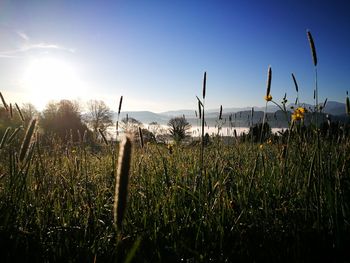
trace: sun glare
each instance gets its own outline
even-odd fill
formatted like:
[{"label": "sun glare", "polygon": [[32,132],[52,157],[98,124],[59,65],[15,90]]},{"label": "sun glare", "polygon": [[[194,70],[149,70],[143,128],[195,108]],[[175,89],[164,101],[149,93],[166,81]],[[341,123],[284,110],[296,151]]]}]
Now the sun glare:
[{"label": "sun glare", "polygon": [[35,59],[30,62],[24,74],[23,83],[24,88],[28,94],[28,99],[39,108],[44,107],[50,100],[73,99],[82,98],[87,92],[74,67],[68,62],[54,58],[38,58],[40,59]]}]

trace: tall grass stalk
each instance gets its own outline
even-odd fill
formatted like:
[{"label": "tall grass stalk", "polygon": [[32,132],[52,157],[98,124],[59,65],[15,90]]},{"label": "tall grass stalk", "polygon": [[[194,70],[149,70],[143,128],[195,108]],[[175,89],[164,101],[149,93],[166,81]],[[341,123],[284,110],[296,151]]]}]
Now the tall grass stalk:
[{"label": "tall grass stalk", "polygon": [[22,122],[24,123],[25,121],[24,117],[20,108],[16,102],[15,105],[15,106],[19,115]]},{"label": "tall grass stalk", "polygon": [[98,130],[103,140],[106,145],[109,145],[108,141],[103,131],[99,128]]},{"label": "tall grass stalk", "polygon": [[138,127],[140,142],[140,147],[143,148],[144,148],[144,141],[141,127]]},{"label": "tall grass stalk", "polygon": [[123,96],[121,96],[120,99],[118,109],[117,119],[116,126],[116,135],[119,136],[119,121],[121,109],[122,108]]},{"label": "tall grass stalk", "polygon": [[20,150],[19,157],[19,161],[22,162],[23,162],[24,159],[29,148],[30,143],[35,129],[36,124],[36,120],[34,117],[28,127],[23,141]]},{"label": "tall grass stalk", "polygon": [[6,142],[8,136],[11,129],[11,127],[7,127],[7,128],[4,133],[2,139],[0,143],[0,148],[1,150],[4,146]]},{"label": "tall grass stalk", "polygon": [[316,129],[318,129],[318,115],[319,111],[318,98],[318,86],[317,67],[317,57],[316,50],[313,38],[311,33],[308,29],[307,31],[307,36],[309,43],[312,57],[313,65],[314,65],[315,77],[314,100],[315,100],[316,122]]},{"label": "tall grass stalk", "polygon": [[[263,140],[264,128],[266,118],[267,108],[268,102],[271,101],[272,98],[270,93],[271,91],[271,87],[272,71],[271,66],[269,66],[268,71],[267,81],[266,92],[265,100],[266,100],[265,108],[263,118],[261,130],[260,141],[261,144]],[[271,96],[271,100],[270,98]]]},{"label": "tall grass stalk", "polygon": [[11,143],[14,139],[18,133],[22,128],[23,127],[19,127],[17,128],[16,128],[9,138],[7,142],[7,144],[11,144]]},{"label": "tall grass stalk", "polygon": [[6,111],[10,111],[9,110],[8,106],[1,92],[0,93],[0,97],[3,105],[6,110]]},{"label": "tall grass stalk", "polygon": [[11,120],[13,117],[13,110],[12,103],[9,104],[9,111]]},{"label": "tall grass stalk", "polygon": [[297,95],[296,99],[295,104],[299,103],[299,89],[298,84],[295,77],[294,73],[290,74],[292,75],[292,77],[296,91]]},{"label": "tall grass stalk", "polygon": [[125,214],[127,202],[128,189],[129,179],[129,174],[131,162],[132,144],[130,136],[126,136],[120,146],[117,168],[116,180],[114,202],[114,224],[120,231],[122,227],[122,222]]},{"label": "tall grass stalk", "polygon": [[198,102],[199,118],[201,118],[201,138],[200,157],[200,175],[203,175],[204,163],[204,137],[205,117],[205,106],[206,86],[206,72],[204,72],[203,80],[202,95],[202,99],[203,101],[196,96]]},{"label": "tall grass stalk", "polygon": [[201,174],[203,173],[204,165],[204,135],[205,117],[205,104],[206,86],[206,72],[204,72],[203,81],[203,96],[202,111],[202,115],[201,136]]},{"label": "tall grass stalk", "polygon": [[[251,110],[251,128],[255,127],[254,126],[254,120],[253,122],[254,114],[254,107],[252,107]],[[251,140],[252,145],[253,143],[253,131],[251,134],[251,139],[250,137]]]},{"label": "tall grass stalk", "polygon": [[316,154],[316,170],[315,172],[316,176],[315,191],[317,203],[317,224],[318,230],[320,230],[322,210],[323,210],[322,204],[321,197],[322,186],[324,182],[324,178],[321,175],[321,159],[322,149],[320,139],[320,133],[318,117],[320,110],[318,99],[319,96],[318,91],[318,87],[317,64],[317,57],[316,50],[313,38],[311,32],[307,29],[307,35],[310,47],[313,63],[315,74],[315,86],[314,90],[315,108],[316,115],[315,120],[316,137],[317,145],[316,150],[315,148]]}]

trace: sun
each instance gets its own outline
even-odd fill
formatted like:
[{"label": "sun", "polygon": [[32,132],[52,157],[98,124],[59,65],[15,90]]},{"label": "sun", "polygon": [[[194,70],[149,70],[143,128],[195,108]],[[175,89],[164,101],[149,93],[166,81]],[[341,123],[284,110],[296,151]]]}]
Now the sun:
[{"label": "sun", "polygon": [[78,99],[84,97],[87,92],[86,87],[80,79],[76,68],[70,63],[64,60],[51,57],[32,59],[28,64],[24,73],[22,83],[24,89],[28,95],[29,102],[31,102],[39,108],[42,108],[51,100],[57,101],[63,99],[71,99],[69,100]]}]

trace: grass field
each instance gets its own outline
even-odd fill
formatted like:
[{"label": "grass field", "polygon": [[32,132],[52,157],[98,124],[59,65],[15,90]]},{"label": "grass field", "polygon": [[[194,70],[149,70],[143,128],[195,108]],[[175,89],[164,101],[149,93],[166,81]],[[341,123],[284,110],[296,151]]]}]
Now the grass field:
[{"label": "grass field", "polygon": [[19,133],[18,138],[1,150],[0,209],[0,245],[2,260],[103,262],[135,260],[149,262],[163,261],[184,262],[278,261],[305,262],[313,260],[342,261],[349,258],[350,145],[349,137],[341,136],[334,138],[319,136],[319,144],[316,134],[295,129],[289,136],[275,136],[261,144],[248,141],[233,140],[229,143],[223,143],[221,137],[211,138],[210,144],[204,147],[204,166],[200,162],[200,145],[174,145],[170,148],[163,144],[147,143],[142,149],[136,142],[133,147],[127,209],[122,228],[117,229],[113,222],[113,208],[115,188],[115,177],[118,155],[118,144],[101,145],[93,148],[84,143],[53,144],[49,147],[42,145],[38,136],[21,162],[19,150],[23,134]]}]

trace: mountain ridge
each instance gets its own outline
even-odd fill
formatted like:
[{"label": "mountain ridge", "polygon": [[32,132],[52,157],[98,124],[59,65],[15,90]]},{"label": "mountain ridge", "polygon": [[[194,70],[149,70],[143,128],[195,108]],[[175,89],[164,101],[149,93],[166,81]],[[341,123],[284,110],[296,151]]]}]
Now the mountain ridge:
[{"label": "mountain ridge", "polygon": [[[150,111],[145,110],[143,111],[122,111],[120,114],[120,120],[126,117],[126,116],[134,118],[144,123],[156,122],[160,124],[166,124],[171,118],[185,115],[186,118],[191,120],[196,118],[196,110],[184,109],[179,110],[173,110],[157,113]],[[326,105],[323,110],[324,113],[336,116],[340,116],[345,115],[345,103],[338,102],[334,101],[328,101]],[[246,115],[248,111],[249,113],[254,108],[254,113],[258,115],[258,112],[265,112],[265,107],[232,107],[230,108],[223,108],[223,115],[233,115],[239,113]],[[205,116],[207,120],[218,118],[219,112],[219,108],[215,109],[211,109],[205,110]],[[275,105],[269,105],[267,108],[267,113],[274,113],[280,111],[280,108]],[[309,110],[313,110],[314,106],[306,103],[300,103],[301,106]],[[293,104],[287,104],[286,107],[287,111],[292,111],[291,106],[296,106]],[[117,121],[117,114],[115,111],[113,114],[113,119]],[[323,105],[323,103],[319,105]]]}]

